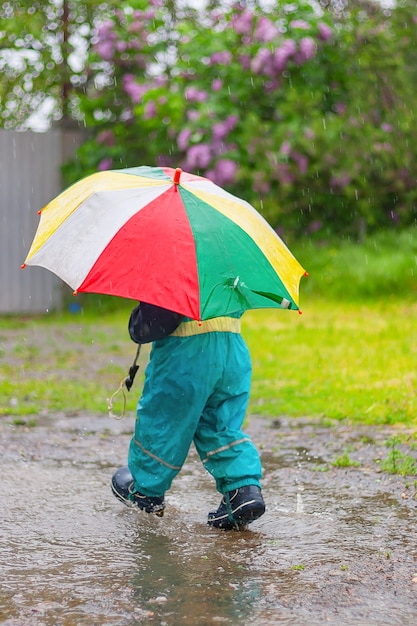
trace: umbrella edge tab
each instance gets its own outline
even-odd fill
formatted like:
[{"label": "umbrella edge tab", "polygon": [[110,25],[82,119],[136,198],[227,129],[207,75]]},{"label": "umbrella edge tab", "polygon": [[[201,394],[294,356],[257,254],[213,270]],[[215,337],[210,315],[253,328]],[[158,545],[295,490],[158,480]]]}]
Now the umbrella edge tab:
[{"label": "umbrella edge tab", "polygon": [[174,182],[175,187],[176,189],[178,184],[179,184],[182,171],[182,169],[180,168],[176,168],[174,174],[173,182]]}]

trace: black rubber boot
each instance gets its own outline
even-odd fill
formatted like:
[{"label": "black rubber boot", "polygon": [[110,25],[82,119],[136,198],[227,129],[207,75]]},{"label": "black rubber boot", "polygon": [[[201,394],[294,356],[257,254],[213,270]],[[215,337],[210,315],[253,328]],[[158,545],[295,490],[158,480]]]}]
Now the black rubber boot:
[{"label": "black rubber boot", "polygon": [[242,530],[246,528],[248,524],[262,516],[265,511],[265,504],[259,487],[254,485],[248,485],[226,493],[223,498],[217,511],[208,513],[208,524],[213,527],[228,530]]},{"label": "black rubber boot", "polygon": [[160,517],[163,516],[165,506],[164,503],[164,497],[152,497],[144,495],[138,492],[134,492],[134,483],[133,478],[128,467],[124,466],[116,471],[113,476],[111,486],[114,496],[126,504],[132,504],[148,513],[152,513]]}]

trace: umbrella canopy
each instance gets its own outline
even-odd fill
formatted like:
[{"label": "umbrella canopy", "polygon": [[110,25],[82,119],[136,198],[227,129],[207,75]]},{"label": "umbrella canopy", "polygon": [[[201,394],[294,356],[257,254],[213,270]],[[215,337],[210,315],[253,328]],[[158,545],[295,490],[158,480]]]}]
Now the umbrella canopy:
[{"label": "umbrella canopy", "polygon": [[54,272],[76,292],[98,293],[125,297],[161,306],[198,320],[208,319],[249,309],[270,307],[298,309],[299,283],[304,270],[272,228],[251,205],[227,192],[206,178],[166,167],[140,167],[100,172],[86,177],[65,190],[40,211],[40,223],[24,265],[42,266]]}]

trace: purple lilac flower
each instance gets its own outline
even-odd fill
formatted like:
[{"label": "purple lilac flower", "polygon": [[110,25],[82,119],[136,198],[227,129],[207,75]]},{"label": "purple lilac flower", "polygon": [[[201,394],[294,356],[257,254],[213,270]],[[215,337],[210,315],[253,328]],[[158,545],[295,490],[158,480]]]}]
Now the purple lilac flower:
[{"label": "purple lilac flower", "polygon": [[190,147],[187,153],[187,162],[188,168],[192,170],[197,169],[203,169],[207,168],[211,160],[211,155],[210,146],[207,144],[198,144]]},{"label": "purple lilac flower", "polygon": [[351,182],[351,178],[349,174],[344,172],[337,174],[333,175],[330,181],[330,186],[334,188],[341,189],[345,187]]},{"label": "purple lilac flower", "polygon": [[230,159],[219,159],[216,163],[213,171],[212,178],[213,182],[221,186],[227,185],[233,183],[235,179],[236,173],[238,168],[237,163]]},{"label": "purple lilac flower", "polygon": [[332,29],[325,23],[318,23],[319,37],[322,41],[328,41],[332,36]]},{"label": "purple lilac flower", "polygon": [[375,142],[374,145],[374,150],[377,152],[384,152],[382,151],[388,152],[392,152],[393,150],[392,146],[390,143],[386,142]]},{"label": "purple lilac flower", "polygon": [[131,74],[125,74],[123,77],[123,89],[131,99],[132,103],[136,104],[140,102],[144,94],[149,90],[149,86],[145,85],[140,85],[136,82],[135,77]]},{"label": "purple lilac flower", "polygon": [[222,22],[224,13],[221,10],[217,9],[212,10],[212,11],[210,15],[211,21],[211,25],[213,26],[217,24],[218,23]]},{"label": "purple lilac flower", "polygon": [[114,26],[114,22],[111,20],[105,20],[107,21],[101,23],[97,28],[97,35],[99,39],[114,39],[116,36],[113,30]]},{"label": "purple lilac flower", "polygon": [[136,37],[131,37],[128,43],[128,47],[133,50],[136,50],[141,51],[143,48],[143,42],[140,38]]},{"label": "purple lilac flower", "polygon": [[239,120],[238,116],[233,114],[228,116],[227,117],[224,121],[225,128],[227,133],[233,130],[238,122]]},{"label": "purple lilac flower", "polygon": [[231,115],[227,117],[227,123],[229,127],[229,130],[231,130],[235,127],[239,120],[239,117],[236,115]]},{"label": "purple lilac flower", "polygon": [[299,49],[295,56],[295,60],[299,65],[311,59],[315,55],[317,47],[316,43],[312,37],[305,37],[300,40],[299,45]]},{"label": "purple lilac flower", "polygon": [[226,65],[230,63],[232,59],[232,55],[230,51],[219,51],[221,52],[216,52],[211,55],[210,60],[211,64]]},{"label": "purple lilac flower", "polygon": [[265,180],[263,172],[257,172],[255,175],[253,183],[253,187],[256,192],[262,195],[265,195],[269,193],[270,189],[270,184],[269,182]]},{"label": "purple lilac flower", "polygon": [[190,102],[203,102],[207,100],[208,96],[208,93],[193,86],[191,86],[186,88],[185,93],[185,98]]},{"label": "purple lilac flower", "polygon": [[274,51],[274,57],[273,61],[274,67],[276,72],[280,73],[285,70],[288,61],[296,52],[296,43],[292,39],[284,40],[281,46]]},{"label": "purple lilac flower", "polygon": [[148,7],[148,9],[144,11],[143,16],[145,23],[150,21],[154,19],[156,14],[155,10],[153,9],[149,9]]},{"label": "purple lilac flower", "polygon": [[254,37],[255,39],[264,43],[270,42],[279,34],[279,30],[271,20],[267,17],[261,16],[258,20],[255,30]]},{"label": "purple lilac flower", "polygon": [[220,122],[214,124],[212,129],[213,139],[217,141],[224,139],[235,127],[238,121],[238,116],[234,115],[229,115],[224,121]]},{"label": "purple lilac flower", "polygon": [[186,114],[187,115],[187,119],[192,122],[195,121],[199,120],[201,116],[200,112],[195,110],[188,110]]},{"label": "purple lilac flower", "polygon": [[109,19],[98,26],[97,31],[97,35],[98,41],[95,46],[97,53],[106,61],[111,61],[114,55],[115,41],[117,37],[113,29],[114,27],[114,22]]},{"label": "purple lilac flower", "polygon": [[288,164],[284,163],[280,163],[277,167],[277,175],[280,182],[285,185],[288,185],[293,183],[295,179],[295,177],[291,172],[289,167]]},{"label": "purple lilac flower", "polygon": [[271,94],[278,90],[279,89],[281,85],[281,81],[279,79],[275,78],[274,79],[270,79],[265,81],[264,84],[264,89],[266,94]]},{"label": "purple lilac flower", "polygon": [[249,35],[252,30],[253,14],[249,11],[243,11],[240,15],[234,16],[232,22],[232,26],[236,33],[244,35]]},{"label": "purple lilac flower", "polygon": [[319,220],[315,220],[309,225],[308,230],[309,233],[313,233],[317,232],[322,229],[323,225],[321,221]]},{"label": "purple lilac flower", "polygon": [[239,62],[240,62],[243,69],[245,70],[249,70],[251,63],[251,59],[250,55],[246,54],[244,54],[239,57]]},{"label": "purple lilac flower", "polygon": [[140,19],[136,19],[130,23],[127,28],[127,32],[132,33],[140,33],[142,32],[144,28],[144,24],[142,20]]},{"label": "purple lilac flower", "polygon": [[212,128],[212,133],[213,139],[214,141],[218,141],[223,139],[227,136],[228,132],[228,130],[227,126],[225,122],[218,122],[220,123],[215,123]]},{"label": "purple lilac flower", "polygon": [[106,157],[99,163],[98,168],[99,171],[103,171],[111,169],[112,165],[112,160],[110,157]]},{"label": "purple lilac flower", "polygon": [[115,47],[117,51],[118,52],[120,53],[125,51],[126,50],[128,46],[126,42],[122,41],[117,41]]},{"label": "purple lilac flower", "polygon": [[177,143],[179,150],[184,151],[186,150],[189,144],[189,141],[192,133],[190,129],[186,128],[182,129],[178,135],[177,139]]},{"label": "purple lilac flower", "polygon": [[340,115],[344,114],[347,108],[347,106],[345,103],[341,102],[337,103],[336,102],[333,106],[334,111],[338,114]]},{"label": "purple lilac flower", "polygon": [[273,53],[269,50],[265,48],[260,48],[251,63],[251,67],[252,71],[256,74],[265,74],[269,75],[273,74],[274,70],[274,57]]},{"label": "purple lilac flower", "polygon": [[299,171],[301,174],[305,174],[307,172],[308,168],[308,158],[304,155],[294,151],[294,152],[291,153],[291,157],[295,162],[297,166]]},{"label": "purple lilac flower", "polygon": [[306,30],[310,28],[310,26],[306,21],[301,19],[297,19],[290,22],[289,26],[292,28],[295,28],[302,29]]},{"label": "purple lilac flower", "polygon": [[175,167],[179,164],[178,163],[175,159],[175,162],[172,157],[166,154],[162,154],[157,157],[156,162],[158,166],[163,167]]},{"label": "purple lilac flower", "polygon": [[211,87],[214,92],[220,91],[222,89],[223,85],[223,81],[220,79],[214,79],[212,82]]},{"label": "purple lilac flower", "polygon": [[108,129],[101,131],[98,135],[96,139],[97,143],[105,145],[110,147],[111,146],[115,145],[115,137],[113,131],[109,129]]},{"label": "purple lilac flower", "polygon": [[112,61],[114,54],[114,45],[112,41],[100,41],[96,44],[95,48],[98,54],[103,60],[108,61]]},{"label": "purple lilac flower", "polygon": [[289,142],[288,141],[284,141],[281,145],[280,149],[280,153],[288,157],[291,151],[291,146]]},{"label": "purple lilac flower", "polygon": [[155,102],[151,101],[150,101],[146,103],[144,112],[143,117],[145,119],[151,119],[156,117],[157,113],[157,108]]},{"label": "purple lilac flower", "polygon": [[152,79],[153,85],[157,87],[162,86],[166,86],[168,81],[166,76],[162,75],[157,75],[159,76],[156,76]]}]

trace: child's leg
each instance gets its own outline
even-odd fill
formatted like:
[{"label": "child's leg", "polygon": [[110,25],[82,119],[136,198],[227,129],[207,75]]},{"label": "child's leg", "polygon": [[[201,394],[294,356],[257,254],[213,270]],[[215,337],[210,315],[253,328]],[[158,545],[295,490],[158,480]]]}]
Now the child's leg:
[{"label": "child's leg", "polygon": [[260,486],[262,471],[259,455],[256,448],[250,439],[241,429],[245,415],[250,392],[251,364],[248,350],[240,335],[226,334],[224,345],[224,366],[221,384],[217,386],[208,400],[199,421],[194,439],[196,447],[205,467],[215,478],[218,491],[223,494],[246,485]]},{"label": "child's leg", "polygon": [[200,389],[194,383],[194,362],[184,349],[184,339],[170,338],[155,343],[151,352],[150,361],[146,370],[144,389],[138,404],[135,432],[130,444],[128,459],[128,465],[134,479],[134,490],[148,496],[162,496],[170,488],[172,481],[180,470],[187,456],[205,399],[201,399]]}]

